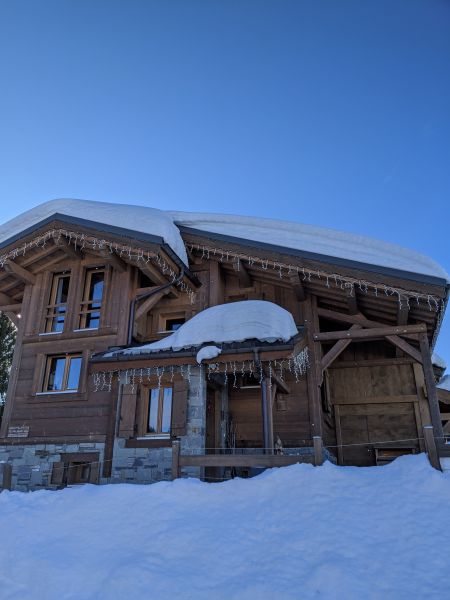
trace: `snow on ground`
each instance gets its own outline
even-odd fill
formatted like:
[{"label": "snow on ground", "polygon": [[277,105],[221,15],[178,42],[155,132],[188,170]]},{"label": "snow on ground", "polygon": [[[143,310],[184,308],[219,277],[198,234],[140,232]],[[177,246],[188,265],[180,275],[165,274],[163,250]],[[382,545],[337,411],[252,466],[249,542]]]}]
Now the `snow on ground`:
[{"label": "snow on ground", "polygon": [[120,354],[136,354],[166,350],[172,350],[176,351],[210,342],[218,343],[239,342],[250,339],[257,339],[261,341],[274,342],[278,340],[287,341],[298,333],[294,320],[290,312],[271,302],[256,300],[246,300],[211,307],[200,312],[185,323],[172,334],[161,340],[141,346],[120,350],[105,354],[105,356],[112,356]]},{"label": "snow on ground", "polygon": [[424,455],[402,457],[388,466],[373,468],[299,465],[270,470],[251,480],[235,480],[219,484],[206,484],[193,479],[142,486],[134,485],[86,486],[54,492],[42,491],[32,493],[8,492],[0,493],[0,599],[5,600],[37,599],[42,600],[120,600],[133,598],[216,600],[307,600],[311,599],[332,600],[400,600],[446,598],[449,594],[448,574],[450,563],[444,536],[450,528],[450,475],[434,471]]},{"label": "snow on ground", "polygon": [[430,258],[413,250],[369,237],[317,226],[288,221],[263,218],[207,213],[196,213],[173,211],[167,211],[176,225],[265,243],[293,249],[300,250],[392,268],[414,273],[434,276],[450,280],[450,275],[436,262]]},{"label": "snow on ground", "polygon": [[57,213],[133,230],[144,233],[162,237],[165,241],[187,266],[188,262],[185,247],[178,228],[174,224],[172,218],[164,211],[143,206],[130,205],[72,199],[58,199],[43,203],[23,213],[0,226],[0,243],[47,218]]}]

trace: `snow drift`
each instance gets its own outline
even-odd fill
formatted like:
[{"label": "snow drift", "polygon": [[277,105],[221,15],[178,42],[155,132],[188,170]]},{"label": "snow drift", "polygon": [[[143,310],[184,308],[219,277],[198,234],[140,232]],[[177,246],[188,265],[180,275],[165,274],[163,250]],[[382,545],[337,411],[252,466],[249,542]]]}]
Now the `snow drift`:
[{"label": "snow drift", "polygon": [[205,309],[193,317],[172,334],[161,340],[138,347],[121,350],[105,354],[105,356],[111,356],[119,354],[134,354],[152,352],[163,350],[178,350],[198,346],[208,342],[220,343],[237,342],[252,339],[268,342],[274,342],[278,340],[287,341],[298,333],[294,320],[290,312],[272,302],[256,300],[247,300],[219,305]]},{"label": "snow drift", "polygon": [[450,476],[431,469],[425,455],[403,457],[388,466],[367,468],[301,465],[269,470],[257,478],[209,485],[195,480],[179,480],[146,486],[116,485],[99,487],[90,485],[56,492],[42,491],[32,493],[8,492],[0,493],[0,598],[12,600],[31,598],[42,600],[120,600],[127,598],[218,600],[307,600],[311,599],[334,600],[437,598],[449,597],[447,575],[450,563],[442,535],[450,528]]}]

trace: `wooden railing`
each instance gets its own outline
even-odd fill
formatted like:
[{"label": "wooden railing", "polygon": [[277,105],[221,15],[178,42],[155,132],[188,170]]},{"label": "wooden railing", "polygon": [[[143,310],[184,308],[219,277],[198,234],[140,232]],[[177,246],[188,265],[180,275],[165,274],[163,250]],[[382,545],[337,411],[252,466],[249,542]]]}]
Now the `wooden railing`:
[{"label": "wooden railing", "polygon": [[[172,445],[172,479],[180,478],[181,467],[235,467],[266,468],[286,466],[298,463],[305,462],[305,454],[291,455],[261,454],[213,454],[191,455],[180,454],[180,441],[174,441]],[[316,466],[322,465],[323,461],[323,442],[320,436],[313,437],[314,452],[312,455],[312,463]]]}]

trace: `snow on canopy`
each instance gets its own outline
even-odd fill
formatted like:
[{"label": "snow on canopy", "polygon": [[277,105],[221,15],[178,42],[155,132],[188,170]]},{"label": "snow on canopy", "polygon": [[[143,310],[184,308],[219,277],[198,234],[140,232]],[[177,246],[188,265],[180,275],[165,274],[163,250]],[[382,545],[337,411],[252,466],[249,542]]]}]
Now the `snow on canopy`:
[{"label": "snow on canopy", "polygon": [[290,312],[272,302],[256,300],[248,300],[214,306],[206,309],[194,316],[171,335],[161,340],[135,348],[130,348],[109,353],[105,356],[154,352],[165,350],[179,350],[211,342],[218,343],[240,342],[250,339],[257,339],[264,342],[287,341],[298,333],[294,320]]},{"label": "snow on canopy", "polygon": [[404,456],[383,467],[337,467],[328,462],[319,468],[305,463],[267,471],[257,477],[210,484],[190,478],[147,485],[125,484],[75,486],[58,491],[6,492],[0,493],[0,528],[1,598],[11,600],[33,598],[49,600],[90,599],[114,600],[132,598],[219,600],[345,600],[365,599],[370,600],[445,599],[449,594],[448,571],[445,545],[437,548],[437,542],[450,527],[450,474],[431,469],[425,454]]},{"label": "snow on canopy", "polygon": [[443,278],[450,282],[450,277],[440,265],[430,258],[415,251],[390,243],[364,236],[316,226],[281,220],[209,213],[197,213],[169,211],[168,214],[173,218],[176,225],[188,227],[207,232],[216,233],[308,252],[381,266],[413,273]]},{"label": "snow on canopy", "polygon": [[56,213],[132,230],[134,231],[161,237],[187,266],[188,262],[185,247],[178,228],[174,224],[172,219],[166,211],[141,206],[72,199],[58,199],[43,203],[23,213],[0,226],[0,243],[51,216]]}]

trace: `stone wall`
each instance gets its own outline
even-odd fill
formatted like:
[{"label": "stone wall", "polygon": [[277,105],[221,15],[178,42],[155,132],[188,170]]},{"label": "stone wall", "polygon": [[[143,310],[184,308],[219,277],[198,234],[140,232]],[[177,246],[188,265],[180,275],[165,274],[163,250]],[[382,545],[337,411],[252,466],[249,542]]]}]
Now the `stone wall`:
[{"label": "stone wall", "polygon": [[51,478],[53,463],[59,462],[62,453],[86,453],[99,452],[99,462],[103,462],[104,448],[104,443],[94,443],[86,442],[84,443],[56,444],[44,444],[0,445],[0,463],[7,463],[12,465],[12,489],[19,491],[32,491],[42,489],[53,489],[57,487],[51,484]]}]

